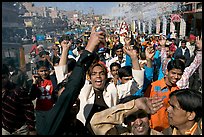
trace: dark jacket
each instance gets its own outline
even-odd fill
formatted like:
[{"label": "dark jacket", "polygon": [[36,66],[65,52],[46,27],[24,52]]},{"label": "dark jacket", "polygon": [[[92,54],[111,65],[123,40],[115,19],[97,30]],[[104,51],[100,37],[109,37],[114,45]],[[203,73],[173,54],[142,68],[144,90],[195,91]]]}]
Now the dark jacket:
[{"label": "dark jacket", "polygon": [[16,84],[21,87],[27,88],[28,84],[27,86],[28,75],[27,74],[22,72],[21,70],[17,69],[16,68],[13,72],[13,74],[9,76],[11,82],[15,83]]},{"label": "dark jacket", "polygon": [[[186,61],[185,65],[187,66],[190,65],[190,52],[188,48],[187,49],[187,46],[184,54]],[[182,56],[182,48],[180,47],[178,48],[177,48],[173,56],[174,58]]]},{"label": "dark jacket", "polygon": [[69,119],[69,111],[72,107],[78,96],[81,90],[85,83],[86,76],[86,72],[90,66],[94,59],[94,55],[88,51],[86,49],[80,56],[80,57],[76,65],[65,86],[65,89],[60,96],[57,101],[53,108],[49,111],[48,110],[48,115],[46,116],[43,125],[42,123],[42,128],[37,131],[39,135],[50,135],[63,134],[68,126],[67,119]]}]

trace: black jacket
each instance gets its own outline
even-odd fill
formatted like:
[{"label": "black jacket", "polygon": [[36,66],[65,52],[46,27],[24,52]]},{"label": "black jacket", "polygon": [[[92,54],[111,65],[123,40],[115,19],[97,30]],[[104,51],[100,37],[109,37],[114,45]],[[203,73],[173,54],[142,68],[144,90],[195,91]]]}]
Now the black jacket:
[{"label": "black jacket", "polygon": [[86,76],[86,72],[90,66],[94,59],[94,54],[90,53],[89,51],[85,50],[80,56],[80,57],[75,67],[66,84],[65,89],[60,96],[57,101],[54,107],[49,111],[48,110],[48,115],[46,116],[44,121],[42,124],[42,128],[37,131],[39,135],[50,135],[63,134],[64,131],[67,125],[67,119],[69,119],[69,111],[72,107],[77,98],[80,93],[81,90],[85,83]]}]

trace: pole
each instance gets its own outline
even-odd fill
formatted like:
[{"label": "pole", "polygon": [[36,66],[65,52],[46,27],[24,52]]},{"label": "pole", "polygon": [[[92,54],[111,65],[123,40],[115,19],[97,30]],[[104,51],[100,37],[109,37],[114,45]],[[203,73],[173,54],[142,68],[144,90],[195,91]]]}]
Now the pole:
[{"label": "pole", "polygon": [[20,52],[20,69],[24,72],[26,72],[26,63],[25,59],[24,48],[22,47],[19,48]]}]

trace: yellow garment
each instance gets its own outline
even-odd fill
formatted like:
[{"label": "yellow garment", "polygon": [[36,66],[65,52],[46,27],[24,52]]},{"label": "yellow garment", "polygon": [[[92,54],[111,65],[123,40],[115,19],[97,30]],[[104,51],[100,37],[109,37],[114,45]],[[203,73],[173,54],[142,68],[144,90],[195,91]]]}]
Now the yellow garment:
[{"label": "yellow garment", "polygon": [[[192,128],[186,131],[185,130],[185,135],[194,135],[194,133],[196,130],[198,126],[198,125],[197,121],[192,127]],[[177,135],[177,129],[175,128],[174,127],[172,135]]]}]

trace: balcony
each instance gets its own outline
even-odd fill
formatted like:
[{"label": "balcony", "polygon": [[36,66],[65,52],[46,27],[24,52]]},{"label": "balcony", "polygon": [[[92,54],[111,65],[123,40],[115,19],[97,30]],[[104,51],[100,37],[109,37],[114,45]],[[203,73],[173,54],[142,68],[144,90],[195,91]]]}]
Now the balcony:
[{"label": "balcony", "polygon": [[184,14],[189,13],[202,12],[202,2],[184,2],[181,7],[182,10]]}]

